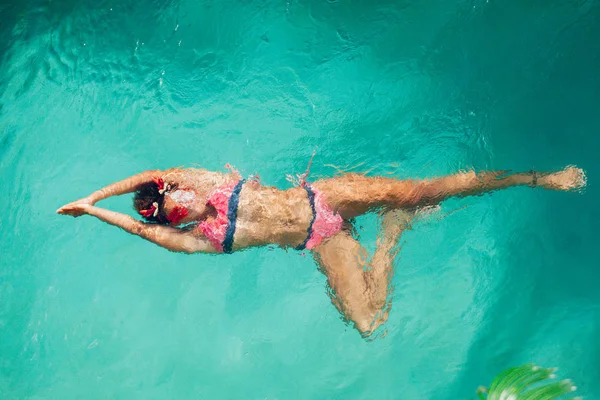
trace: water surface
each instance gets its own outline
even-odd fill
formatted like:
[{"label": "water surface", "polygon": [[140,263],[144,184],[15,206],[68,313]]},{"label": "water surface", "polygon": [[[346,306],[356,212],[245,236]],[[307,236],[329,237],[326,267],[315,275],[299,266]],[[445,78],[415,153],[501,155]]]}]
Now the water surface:
[{"label": "water surface", "polygon": [[[0,244],[0,396],[4,399],[293,399],[465,399],[505,367],[531,361],[560,368],[561,376],[573,378],[587,399],[600,398],[600,323],[598,193],[597,185],[600,118],[600,4],[596,1],[399,1],[38,1],[0,3],[0,199],[2,240]],[[280,250],[254,249],[230,256],[181,255],[168,252],[90,218],[70,219],[53,214],[57,207],[109,183],[142,170],[194,164],[217,170],[229,161],[246,175],[259,173],[266,184],[289,187],[284,175],[303,171],[314,148],[313,177],[332,176],[336,168],[367,170],[400,178],[448,174],[463,168],[545,170],[576,164],[587,170],[590,184],[584,196],[518,188],[488,196],[448,201],[442,211],[461,210],[443,219],[422,222],[405,236],[394,280],[395,290],[387,337],[368,343],[342,321],[326,295],[325,280],[309,256]],[[359,220],[366,247],[375,245],[374,217]],[[130,198],[117,198],[100,204],[133,215]]]}]

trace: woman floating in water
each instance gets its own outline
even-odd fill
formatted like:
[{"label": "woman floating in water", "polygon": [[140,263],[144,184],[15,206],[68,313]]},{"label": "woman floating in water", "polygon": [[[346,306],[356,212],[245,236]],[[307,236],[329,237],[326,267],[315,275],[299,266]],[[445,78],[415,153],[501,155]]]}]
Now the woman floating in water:
[{"label": "woman floating in water", "polygon": [[[407,229],[418,208],[435,205],[453,196],[467,196],[515,186],[525,186],[564,191],[577,190],[585,185],[585,175],[581,169],[569,167],[553,173],[522,173],[509,175],[503,172],[466,172],[428,180],[406,180],[350,174],[309,183],[302,179],[299,186],[285,190],[263,186],[256,180],[245,181],[237,172],[221,173],[198,169],[178,169],[147,171],[110,185],[84,198],[61,207],[57,213],[76,217],[87,214],[176,252],[230,253],[250,247],[274,244],[299,250],[311,250],[328,279],[333,304],[364,335],[369,335],[387,319],[390,307],[388,298],[394,258],[401,233]],[[352,219],[373,210],[382,210],[382,228],[376,249],[369,263],[366,252],[352,234]],[[134,207],[150,223],[143,223],[129,216],[94,206],[103,198],[135,192]]]}]

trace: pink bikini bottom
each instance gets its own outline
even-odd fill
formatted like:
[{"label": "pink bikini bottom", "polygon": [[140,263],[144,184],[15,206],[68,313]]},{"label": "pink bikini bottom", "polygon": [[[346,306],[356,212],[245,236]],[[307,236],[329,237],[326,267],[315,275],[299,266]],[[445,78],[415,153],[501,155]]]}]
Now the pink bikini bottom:
[{"label": "pink bikini bottom", "polygon": [[306,239],[303,243],[296,247],[297,250],[312,249],[322,243],[322,241],[337,234],[342,228],[343,220],[341,216],[333,211],[326,202],[324,194],[319,190],[310,186],[306,184],[302,186],[306,190],[313,214],[313,217],[307,231],[308,235]]}]

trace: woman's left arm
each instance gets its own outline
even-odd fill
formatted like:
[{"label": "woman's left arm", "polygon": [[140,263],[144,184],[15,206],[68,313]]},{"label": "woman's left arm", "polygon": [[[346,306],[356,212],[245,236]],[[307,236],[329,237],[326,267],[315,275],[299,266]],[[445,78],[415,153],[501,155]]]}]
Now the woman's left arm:
[{"label": "woman's left arm", "polygon": [[127,215],[83,203],[72,204],[74,205],[65,206],[56,212],[60,214],[65,214],[77,217],[86,214],[91,215],[107,223],[120,228],[127,232],[141,237],[171,251],[192,254],[190,253],[203,252],[210,253],[216,251],[212,245],[206,240],[195,236],[192,232],[164,225],[143,223]]},{"label": "woman's left arm", "polygon": [[148,170],[129,177],[120,181],[113,183],[94,192],[87,197],[92,205],[101,200],[114,196],[131,193],[137,190],[143,185],[153,181],[153,178],[159,178],[166,171],[156,170]]},{"label": "woman's left arm", "polygon": [[76,204],[86,204],[93,205],[97,202],[112,196],[116,196],[133,192],[139,189],[143,185],[147,183],[152,182],[154,177],[159,177],[169,171],[153,170],[148,170],[114,183],[95,191],[87,196],[67,204],[59,209],[60,211]]}]

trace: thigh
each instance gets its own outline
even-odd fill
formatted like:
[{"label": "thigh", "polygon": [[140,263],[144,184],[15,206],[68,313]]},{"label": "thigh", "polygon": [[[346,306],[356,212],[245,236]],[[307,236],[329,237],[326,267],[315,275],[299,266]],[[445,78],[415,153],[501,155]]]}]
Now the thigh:
[{"label": "thigh", "polygon": [[328,204],[345,219],[351,219],[367,212],[381,207],[392,208],[406,207],[414,205],[409,201],[414,198],[413,193],[417,188],[413,181],[381,177],[368,177],[358,174],[348,174],[338,177],[320,180],[312,185],[323,192]]},{"label": "thigh", "polygon": [[353,238],[348,230],[343,230],[313,249],[313,254],[321,269],[327,278],[329,289],[329,294],[333,303],[346,319],[353,321],[361,332],[369,331],[369,327],[375,316],[371,304],[365,272],[365,267],[367,263],[367,253],[357,240]]},{"label": "thigh", "polygon": [[350,234],[349,224],[340,232],[314,249],[315,258],[326,276],[328,281],[332,302],[347,319],[353,321],[357,329],[364,334],[369,334],[386,321],[391,305],[389,300],[390,288],[390,283],[393,273],[395,257],[402,232],[410,227],[411,222],[415,216],[414,212],[399,209],[388,211],[382,215],[382,224],[375,252],[369,262],[367,252],[355,238]]}]

